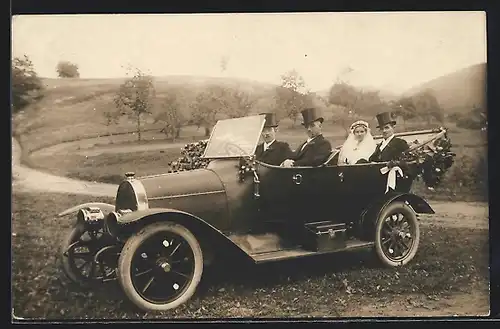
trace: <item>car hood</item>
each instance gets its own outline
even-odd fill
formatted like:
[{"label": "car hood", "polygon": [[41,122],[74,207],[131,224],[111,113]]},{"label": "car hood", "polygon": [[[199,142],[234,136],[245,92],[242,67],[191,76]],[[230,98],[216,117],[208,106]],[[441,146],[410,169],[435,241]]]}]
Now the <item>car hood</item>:
[{"label": "car hood", "polygon": [[147,176],[136,178],[141,182],[144,187],[148,201],[150,204],[156,200],[174,199],[192,196],[203,195],[214,193],[220,193],[225,192],[223,184],[217,175],[213,171],[205,169],[198,169],[194,170],[173,173]]}]

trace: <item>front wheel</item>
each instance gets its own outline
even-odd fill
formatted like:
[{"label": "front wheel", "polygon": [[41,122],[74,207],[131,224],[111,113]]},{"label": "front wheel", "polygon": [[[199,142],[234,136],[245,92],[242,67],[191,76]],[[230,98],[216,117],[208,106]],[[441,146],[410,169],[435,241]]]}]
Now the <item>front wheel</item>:
[{"label": "front wheel", "polygon": [[199,243],[193,234],[183,226],[169,222],[159,222],[147,226],[127,240],[119,258],[118,271],[118,279],[127,297],[138,307],[146,311],[165,311],[179,306],[191,298],[200,282],[203,270],[203,254]]},{"label": "front wheel", "polygon": [[377,220],[375,227],[375,251],[378,257],[383,264],[390,267],[403,266],[410,262],[414,257],[418,249],[420,237],[420,232],[418,220],[414,211],[404,202],[394,202],[384,209]]}]

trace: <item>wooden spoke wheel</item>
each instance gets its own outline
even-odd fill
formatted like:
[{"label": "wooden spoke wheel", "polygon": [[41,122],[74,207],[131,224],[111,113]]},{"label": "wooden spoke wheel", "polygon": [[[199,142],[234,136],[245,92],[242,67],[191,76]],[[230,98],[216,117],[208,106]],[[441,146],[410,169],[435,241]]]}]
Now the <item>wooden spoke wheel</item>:
[{"label": "wooden spoke wheel", "polygon": [[120,251],[118,246],[111,244],[102,230],[92,231],[87,231],[83,225],[76,225],[67,236],[62,245],[61,256],[63,273],[73,282],[78,284],[83,287],[87,287],[92,284],[108,280],[115,278],[116,261]]},{"label": "wooden spoke wheel", "polygon": [[179,224],[168,222],[159,222],[147,226],[127,240],[120,256],[118,270],[118,279],[127,297],[138,307],[147,311],[163,311],[172,309],[184,303],[191,298],[195,291],[201,278],[203,270],[203,257],[200,245],[194,235],[187,229]]},{"label": "wooden spoke wheel", "polygon": [[405,265],[413,259],[418,249],[420,237],[420,233],[419,224],[416,215],[412,209],[403,202],[395,202],[386,207],[377,220],[375,227],[375,250],[377,255],[383,264],[392,267]]}]

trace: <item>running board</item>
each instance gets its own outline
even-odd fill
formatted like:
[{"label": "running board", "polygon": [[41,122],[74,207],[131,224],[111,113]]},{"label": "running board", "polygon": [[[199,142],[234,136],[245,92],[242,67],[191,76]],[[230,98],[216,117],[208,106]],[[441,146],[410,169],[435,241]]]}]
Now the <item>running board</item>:
[{"label": "running board", "polygon": [[315,255],[326,254],[345,251],[352,251],[352,250],[370,247],[374,245],[374,242],[363,241],[355,240],[347,241],[345,248],[331,250],[325,251],[310,251],[298,248],[292,249],[274,251],[255,254],[250,255],[256,263],[261,263],[284,260],[287,259],[303,257]]}]

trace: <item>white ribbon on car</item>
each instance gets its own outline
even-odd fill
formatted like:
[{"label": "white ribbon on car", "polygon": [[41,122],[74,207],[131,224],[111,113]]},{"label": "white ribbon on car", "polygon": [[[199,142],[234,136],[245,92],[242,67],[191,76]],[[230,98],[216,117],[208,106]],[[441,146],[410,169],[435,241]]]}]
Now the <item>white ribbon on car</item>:
[{"label": "white ribbon on car", "polygon": [[402,169],[398,166],[394,166],[390,170],[388,166],[381,168],[380,171],[383,175],[388,174],[388,175],[385,194],[386,193],[391,189],[394,190],[396,185],[396,178],[398,174],[401,177],[403,177],[403,173]]}]

